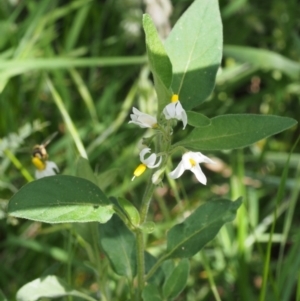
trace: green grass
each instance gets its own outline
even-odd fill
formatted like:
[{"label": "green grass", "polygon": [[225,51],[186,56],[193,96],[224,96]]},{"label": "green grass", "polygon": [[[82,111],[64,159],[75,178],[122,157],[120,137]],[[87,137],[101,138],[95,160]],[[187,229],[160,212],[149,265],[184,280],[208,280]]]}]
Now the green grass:
[{"label": "green grass", "polygon": [[[58,164],[63,174],[75,175],[77,156],[88,157],[107,195],[124,196],[138,206],[143,192],[146,176],[131,182],[132,173],[138,162],[138,144],[144,132],[128,124],[132,105],[153,114],[156,107],[154,91],[146,64],[144,36],[141,27],[141,4],[128,1],[39,1],[27,0],[15,5],[3,0],[0,5],[0,215],[0,289],[8,300],[15,300],[16,291],[27,282],[46,274],[56,274],[79,289],[93,294],[97,287],[92,269],[84,263],[91,255],[88,247],[79,235],[80,225],[49,225],[11,218],[5,214],[8,199],[34,176],[34,168],[31,163],[30,151],[35,144],[39,144],[56,131],[60,133],[47,148],[51,159]],[[157,256],[165,249],[165,241],[161,239],[167,230],[200,204],[217,196],[223,196],[234,199],[243,195],[244,203],[234,223],[226,225],[213,242],[191,259],[191,272],[186,290],[175,300],[235,300],[252,301],[257,300],[300,301],[299,210],[300,169],[299,164],[300,145],[296,144],[288,163],[289,155],[299,135],[299,128],[293,128],[243,150],[205,154],[221,159],[220,169],[214,171],[205,169],[209,185],[203,186],[193,181],[191,174],[185,173],[179,182],[165,181],[165,187],[156,191],[150,213],[156,224],[155,231],[147,237],[148,250]],[[299,121],[300,88],[299,75],[284,65],[271,64],[264,66],[253,63],[254,58],[245,53],[233,54],[227,48],[215,90],[209,100],[196,110],[209,117],[230,113],[249,113],[272,114],[291,117]],[[235,1],[220,1],[224,30],[224,44],[258,48],[259,55],[266,55],[271,61],[272,55],[259,50],[267,50],[299,64],[300,41],[299,34],[299,6],[296,1]],[[106,260],[102,255],[104,280],[113,293],[107,300],[126,300],[126,282],[113,274]],[[172,23],[192,1],[175,1]],[[130,32],[124,24],[136,26],[138,32]]]}]

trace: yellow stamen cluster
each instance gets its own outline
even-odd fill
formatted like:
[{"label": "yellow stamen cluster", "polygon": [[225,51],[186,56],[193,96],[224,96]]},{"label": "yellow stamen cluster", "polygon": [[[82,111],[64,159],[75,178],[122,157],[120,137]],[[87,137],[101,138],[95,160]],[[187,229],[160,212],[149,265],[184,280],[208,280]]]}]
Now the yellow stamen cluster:
[{"label": "yellow stamen cluster", "polygon": [[196,161],[190,158],[189,160],[192,166],[192,167],[196,166],[197,162],[196,164]]},{"label": "yellow stamen cluster", "polygon": [[32,162],[39,171],[40,169],[40,171],[45,169],[46,167],[46,163],[39,158],[37,157],[33,157],[32,160]]},{"label": "yellow stamen cluster", "polygon": [[177,94],[173,94],[171,100],[172,103],[177,102],[179,100],[179,96]]},{"label": "yellow stamen cluster", "polygon": [[147,167],[146,165],[142,163],[143,164],[141,164],[135,169],[134,173],[134,177],[131,179],[134,180],[134,178],[139,176],[143,174],[145,171]]}]

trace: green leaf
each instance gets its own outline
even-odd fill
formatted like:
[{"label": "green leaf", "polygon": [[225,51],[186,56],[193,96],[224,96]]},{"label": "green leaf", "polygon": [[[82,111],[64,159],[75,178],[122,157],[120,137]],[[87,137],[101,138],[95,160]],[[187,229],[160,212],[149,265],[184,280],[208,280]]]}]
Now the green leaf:
[{"label": "green leaf", "polygon": [[134,226],[138,226],[140,222],[140,216],[138,211],[134,205],[129,201],[124,198],[120,197],[118,199],[118,203],[120,206],[124,211],[130,221]]},{"label": "green leaf", "polygon": [[222,150],[240,148],[250,145],[260,140],[283,131],[297,124],[297,121],[291,118],[270,115],[240,114],[232,115],[222,115],[211,119],[211,125],[200,128],[196,128],[189,134],[187,138],[175,144],[174,146],[183,146],[191,150]]},{"label": "green leaf", "polygon": [[39,278],[32,281],[26,284],[19,289],[16,296],[17,301],[34,301],[38,300],[43,297],[48,298],[56,298],[66,296],[72,296],[81,298],[86,300],[93,301],[97,300],[85,294],[73,289],[66,283],[62,280],[55,276],[46,276],[48,277]]},{"label": "green leaf", "polygon": [[162,263],[161,268],[163,271],[165,278],[165,279],[169,278],[171,274],[175,268],[175,260],[173,259],[168,259],[166,260]]},{"label": "green leaf", "polygon": [[167,256],[170,258],[187,258],[193,256],[202,249],[204,245],[213,239],[224,224],[231,221],[235,218],[236,212],[242,202],[240,197],[238,200],[234,202],[224,199],[220,199],[213,201],[209,201],[195,210],[183,223],[175,225],[167,234]]},{"label": "green leaf", "polygon": [[146,38],[146,43],[147,53],[151,70],[153,74],[154,82],[157,95],[158,99],[158,115],[169,102],[170,104],[172,94],[169,88],[171,84],[172,80],[172,66],[169,58],[166,52],[163,44],[158,34],[154,24],[151,18],[148,14],[143,14],[143,27],[145,32]]},{"label": "green leaf", "polygon": [[204,115],[196,112],[190,111],[186,111],[188,119],[188,124],[194,127],[202,127],[210,125],[211,123],[210,119]]},{"label": "green leaf", "polygon": [[99,225],[100,235],[100,243],[115,272],[119,275],[127,277],[132,280],[136,273],[136,244],[135,235],[129,230],[118,216],[114,215],[112,219],[106,224]]},{"label": "green leaf", "polygon": [[278,70],[285,74],[293,79],[300,79],[300,64],[285,57],[277,53],[267,50],[241,46],[228,46],[230,45],[224,47],[224,55],[229,56],[227,57],[232,57],[241,62],[247,62],[262,69],[271,70]]},{"label": "green leaf", "polygon": [[166,280],[163,286],[163,294],[164,298],[169,299],[173,299],[177,297],[182,291],[185,288],[187,281],[189,273],[189,268],[190,268],[188,259],[184,259],[180,261],[180,262],[175,268]]},{"label": "green leaf", "polygon": [[163,300],[160,295],[158,287],[153,284],[148,284],[144,289],[142,293],[143,301],[161,301]]},{"label": "green leaf", "polygon": [[145,233],[152,233],[155,229],[156,226],[154,222],[150,221],[147,221],[145,222],[138,227]]},{"label": "green leaf", "polygon": [[85,179],[90,181],[96,185],[98,186],[98,180],[93,171],[91,168],[91,167],[88,160],[80,156],[77,162],[76,174],[77,176]]},{"label": "green leaf", "polygon": [[177,22],[171,32],[166,41],[165,46],[173,67],[173,77],[172,88],[175,94],[179,94],[179,98],[183,106],[186,110],[190,109],[202,103],[210,94],[214,87],[216,74],[220,64],[222,56],[222,26],[218,4],[218,0],[196,0],[186,11]]},{"label": "green leaf", "polygon": [[18,191],[11,199],[9,203],[8,210],[9,214],[15,217],[24,218],[32,220],[50,223],[81,222],[89,222],[96,221],[101,223],[105,223],[110,219],[114,212],[111,203],[99,188],[94,184],[87,180],[77,177],[62,175],[57,175],[40,179],[27,184]]}]

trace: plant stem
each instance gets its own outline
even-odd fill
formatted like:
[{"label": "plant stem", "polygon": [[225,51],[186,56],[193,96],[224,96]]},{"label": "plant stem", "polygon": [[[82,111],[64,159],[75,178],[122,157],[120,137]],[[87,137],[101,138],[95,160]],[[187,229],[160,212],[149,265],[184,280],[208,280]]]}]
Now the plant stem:
[{"label": "plant stem", "polygon": [[137,268],[138,288],[138,296],[137,300],[141,300],[141,295],[144,288],[144,284],[145,280],[144,281],[145,270],[144,251],[144,243],[143,232],[139,229],[137,229],[136,233],[137,253]]},{"label": "plant stem", "polygon": [[101,268],[101,264],[99,256],[100,252],[98,244],[99,236],[98,224],[96,223],[91,223],[90,227],[91,231],[93,244],[94,258],[94,263],[96,267],[97,273],[97,281],[99,289],[101,293],[101,295],[100,299],[104,301],[107,301],[107,299],[105,291],[105,287],[100,280],[100,275],[102,270]]},{"label": "plant stem", "polygon": [[160,266],[164,260],[166,260],[169,254],[165,254],[167,255],[162,256],[153,266],[148,273],[145,278],[145,282],[146,281],[151,278],[151,277],[156,271]]},{"label": "plant stem", "polygon": [[151,178],[150,176],[144,195],[142,201],[140,212],[140,223],[143,224],[146,220],[149,207],[153,194],[155,186],[152,182]]},{"label": "plant stem", "polygon": [[[138,289],[138,300],[141,300],[141,296],[145,283],[145,263],[144,254],[145,250],[144,245],[144,240],[143,233],[141,229],[136,229],[137,259],[137,267]],[[154,192],[155,186],[152,182],[152,175],[154,174],[154,170],[149,178],[149,179],[144,193],[140,210],[140,224],[142,224],[146,221],[150,203]],[[162,150],[166,151],[169,149],[170,143],[168,139],[164,141],[160,135],[157,139],[156,151],[157,153]],[[168,157],[166,156],[161,165],[161,166],[165,166]],[[153,271],[155,272],[157,268]]]},{"label": "plant stem", "polygon": [[[137,258],[137,268],[138,290],[138,300],[141,300],[141,296],[144,286],[145,281],[144,277],[145,275],[144,244],[144,240],[143,233],[141,229],[136,229],[136,236]],[[150,177],[143,197],[140,212],[140,224],[143,224],[146,220],[149,207],[154,190],[155,186],[152,182]]]},{"label": "plant stem", "polygon": [[9,149],[5,149],[4,152],[4,153],[11,161],[17,169],[19,169],[22,174],[27,181],[30,182],[34,180],[33,178],[27,170],[28,169],[24,168],[22,164],[17,158]]}]

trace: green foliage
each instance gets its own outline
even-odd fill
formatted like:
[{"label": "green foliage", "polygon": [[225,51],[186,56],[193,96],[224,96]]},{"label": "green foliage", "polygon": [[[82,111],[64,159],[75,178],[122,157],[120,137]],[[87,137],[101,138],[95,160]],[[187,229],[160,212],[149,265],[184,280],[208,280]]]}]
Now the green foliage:
[{"label": "green foliage", "polygon": [[137,227],[140,223],[140,216],[138,211],[134,205],[129,201],[124,198],[119,197],[118,199],[118,203],[120,206],[124,211],[127,217],[133,226]]},{"label": "green foliage", "polygon": [[188,123],[190,125],[197,128],[198,127],[202,127],[210,125],[211,123],[210,119],[202,114],[195,112],[191,111],[187,111]]},{"label": "green foliage", "polygon": [[98,182],[97,178],[93,172],[91,168],[88,160],[82,157],[79,157],[77,162],[76,169],[76,174],[77,176],[85,179],[93,183],[98,186]]},{"label": "green foliage", "polygon": [[132,280],[136,273],[136,244],[134,235],[116,215],[111,220],[104,224],[99,225],[100,235],[100,243],[103,250],[110,261],[111,265],[116,273],[121,276],[125,276]]},{"label": "green foliage", "polygon": [[262,69],[269,70],[276,69],[284,73],[291,78],[296,80],[300,78],[300,63],[290,60],[279,54],[271,51],[240,46],[230,46],[228,45],[224,47],[224,54],[228,56],[232,57],[239,61],[244,62],[250,63],[252,65]]},{"label": "green foliage", "polygon": [[191,109],[202,103],[210,94],[215,84],[215,77],[221,61],[222,53],[222,25],[217,0],[203,0],[201,1],[194,1],[177,22],[168,37],[165,45],[173,67],[173,77],[172,88],[175,94],[178,94],[184,108],[187,110]]},{"label": "green foliage", "polygon": [[233,220],[235,217],[237,209],[241,206],[242,200],[240,199],[234,202],[223,199],[220,199],[208,202],[196,209],[183,223],[176,225],[172,228],[170,230],[167,235],[167,257],[174,258],[187,258],[193,256],[202,249],[205,244],[213,239],[224,224]]},{"label": "green foliage", "polygon": [[287,117],[255,115],[241,114],[242,115],[237,114],[235,115],[222,115],[211,119],[211,124],[206,127],[196,128],[189,134],[187,138],[175,144],[176,145],[184,146],[192,150],[224,150],[245,147],[260,140],[285,130],[297,124],[296,120]]},{"label": "green foliage", "polygon": [[187,281],[190,269],[189,261],[186,259],[182,259],[179,263],[165,281],[163,287],[163,295],[165,299],[170,299],[172,300],[176,298],[186,286]]},{"label": "green foliage", "polygon": [[[186,300],[274,300],[287,301],[299,299],[299,233],[297,229],[299,210],[297,206],[300,190],[299,145],[295,146],[290,161],[285,160],[299,132],[295,125],[298,119],[300,87],[299,82],[299,5],[294,1],[228,1],[204,0],[172,1],[172,16],[165,5],[159,12],[147,2],[145,6],[150,15],[143,16],[137,1],[121,1],[116,5],[110,1],[5,1],[1,2],[0,80],[0,251],[1,255],[0,300],[14,300],[19,287],[23,300],[55,297],[92,300],[100,298],[104,300],[138,300],[140,295],[147,301],[179,299]],[[175,126],[170,137],[181,149],[211,151],[205,154],[218,164],[201,167],[209,180],[207,187],[196,183],[190,177],[162,182],[161,187],[147,188],[142,177],[130,182],[137,161],[137,148],[143,131],[126,125],[133,105],[151,116],[157,113],[163,123],[161,112],[173,93],[178,93],[184,108],[196,110],[187,112],[189,127],[184,131]],[[61,176],[35,181],[19,189],[33,178],[34,169],[30,161],[30,149],[57,130],[59,134],[47,147],[50,159],[56,162],[63,174],[78,176]],[[209,211],[210,206],[215,209],[210,215],[211,229],[207,223],[208,239],[198,240],[196,234],[207,217],[201,217],[202,210]],[[222,27],[218,4],[224,25],[224,57],[220,68],[222,49]],[[270,137],[244,150],[226,151],[221,150],[244,147],[266,137]],[[147,221],[141,209],[147,201],[151,199]],[[237,210],[238,202],[231,203],[226,199],[236,199],[243,196],[243,205]],[[225,202],[228,211],[212,207],[217,202]],[[182,245],[192,247],[186,255],[178,246]],[[168,26],[175,25],[163,44]],[[219,227],[236,214],[236,221]],[[141,33],[144,26],[146,37],[146,47]],[[152,76],[146,64],[145,48]],[[169,254],[170,240],[176,244],[170,246],[174,253]],[[104,195],[119,196],[109,200]],[[185,281],[190,267],[188,286]],[[160,142],[151,136],[152,144]],[[139,287],[145,277],[145,288]],[[35,221],[46,221],[54,225],[44,224]],[[165,13],[159,22],[160,12]],[[63,186],[56,185],[57,178]],[[210,247],[202,248],[208,241]],[[99,220],[108,222],[99,225]]]},{"label": "green foliage", "polygon": [[21,188],[12,198],[9,203],[8,211],[11,216],[49,223],[76,222],[87,222],[96,221],[101,223],[105,223],[110,219],[114,212],[111,203],[99,188],[94,184],[87,180],[71,176],[66,176],[58,175],[40,179],[32,182]]},{"label": "green foliage", "polygon": [[160,113],[167,103],[168,104],[170,102],[172,93],[169,89],[172,81],[172,66],[170,60],[158,35],[157,31],[153,22],[149,15],[145,14],[143,17],[143,27],[145,32],[146,38],[146,45],[149,62],[150,67],[153,75],[155,86],[156,91],[159,104],[158,112]]},{"label": "green foliage", "polygon": [[144,301],[161,301],[163,300],[160,295],[158,288],[154,285],[152,284],[148,284],[144,289],[142,295]]}]

